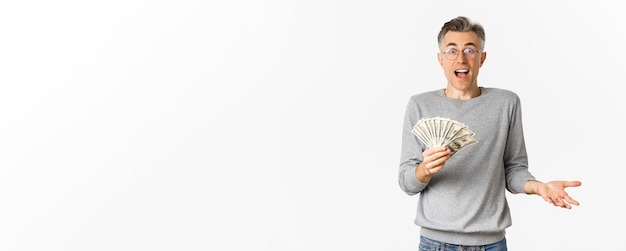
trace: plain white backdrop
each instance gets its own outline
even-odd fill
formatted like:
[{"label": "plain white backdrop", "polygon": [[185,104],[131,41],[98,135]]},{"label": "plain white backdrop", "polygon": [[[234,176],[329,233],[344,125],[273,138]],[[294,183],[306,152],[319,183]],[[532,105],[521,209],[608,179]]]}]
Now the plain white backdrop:
[{"label": "plain white backdrop", "polygon": [[514,220],[507,234],[509,250],[606,250],[623,239],[626,222],[621,205],[624,129],[624,67],[626,36],[622,27],[626,20],[617,1],[525,1],[521,4],[456,0],[445,3],[414,1],[64,1],[4,1],[0,8],[0,250],[263,250],[274,251],[417,250],[419,228],[412,223],[418,197],[405,195],[397,185],[401,128],[405,106],[410,95],[445,87],[445,79],[436,59],[436,36],[443,22],[462,14],[485,25],[487,58],[479,77],[479,85],[509,89],[520,95],[531,171],[541,180],[581,180],[584,185],[567,191],[582,204],[570,210],[553,207],[536,196],[507,194]]}]

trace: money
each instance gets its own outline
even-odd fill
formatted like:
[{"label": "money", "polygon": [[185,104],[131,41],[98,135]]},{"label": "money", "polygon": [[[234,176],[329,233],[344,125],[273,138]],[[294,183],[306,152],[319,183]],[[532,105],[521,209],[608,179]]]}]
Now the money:
[{"label": "money", "polygon": [[412,130],[412,133],[423,143],[429,148],[441,146],[447,147],[451,152],[451,156],[455,154],[470,145],[478,142],[473,136],[476,134],[472,131],[463,123],[446,118],[435,117],[433,118],[423,118],[419,120]]}]

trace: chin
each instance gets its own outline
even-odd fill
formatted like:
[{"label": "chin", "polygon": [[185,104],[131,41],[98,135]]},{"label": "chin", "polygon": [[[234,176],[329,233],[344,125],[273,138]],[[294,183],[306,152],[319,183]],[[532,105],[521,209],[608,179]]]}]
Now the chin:
[{"label": "chin", "polygon": [[455,83],[452,85],[452,89],[453,88],[460,91],[466,91],[471,89],[471,85],[468,83]]}]

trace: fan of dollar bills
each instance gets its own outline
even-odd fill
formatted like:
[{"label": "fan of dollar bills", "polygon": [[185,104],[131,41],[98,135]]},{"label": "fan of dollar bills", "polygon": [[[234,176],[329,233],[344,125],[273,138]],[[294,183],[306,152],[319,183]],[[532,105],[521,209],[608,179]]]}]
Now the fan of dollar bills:
[{"label": "fan of dollar bills", "polygon": [[478,142],[472,137],[476,134],[470,130],[467,126],[460,122],[445,118],[437,117],[432,118],[421,118],[414,127],[412,133],[423,143],[429,148],[441,146],[446,146],[451,152],[451,156],[468,146]]}]

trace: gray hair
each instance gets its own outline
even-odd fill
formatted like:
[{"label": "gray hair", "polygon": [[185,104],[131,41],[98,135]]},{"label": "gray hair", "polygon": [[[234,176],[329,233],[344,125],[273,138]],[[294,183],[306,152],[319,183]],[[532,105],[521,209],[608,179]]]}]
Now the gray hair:
[{"label": "gray hair", "polygon": [[444,24],[441,29],[438,35],[438,44],[440,49],[443,43],[443,39],[446,33],[451,31],[458,32],[472,32],[476,33],[480,41],[482,46],[484,47],[485,41],[485,32],[483,26],[480,24],[472,21],[466,17],[462,16],[459,16],[453,19],[452,19]]}]

